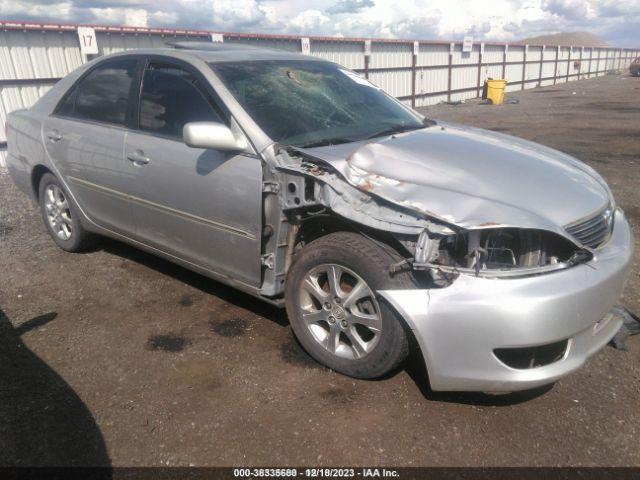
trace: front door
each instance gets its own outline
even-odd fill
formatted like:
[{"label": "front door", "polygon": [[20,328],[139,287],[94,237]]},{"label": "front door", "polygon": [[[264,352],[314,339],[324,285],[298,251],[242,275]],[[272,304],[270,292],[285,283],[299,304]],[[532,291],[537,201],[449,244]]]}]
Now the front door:
[{"label": "front door", "polygon": [[251,155],[188,147],[182,140],[183,124],[194,121],[214,121],[228,124],[230,120],[202,86],[193,72],[172,64],[151,62],[144,71],[139,110],[138,131],[127,131],[124,152],[135,178],[131,204],[136,225],[136,236],[143,242],[183,259],[254,286],[259,286],[261,272],[260,257],[262,182],[262,168],[260,159]]}]

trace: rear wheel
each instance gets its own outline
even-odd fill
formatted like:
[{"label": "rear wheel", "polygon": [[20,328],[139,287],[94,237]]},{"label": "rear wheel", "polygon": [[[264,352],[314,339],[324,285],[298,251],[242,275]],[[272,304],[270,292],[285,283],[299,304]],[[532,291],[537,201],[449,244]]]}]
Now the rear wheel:
[{"label": "rear wheel", "polygon": [[39,200],[41,211],[45,225],[55,243],[65,251],[76,252],[84,250],[90,246],[92,237],[81,225],[76,205],[56,177],[49,173],[42,175],[39,187]]},{"label": "rear wheel", "polygon": [[389,272],[389,265],[399,260],[398,256],[359,234],[342,232],[328,235],[307,245],[296,257],[288,273],[286,288],[286,301],[287,311],[294,333],[308,353],[318,361],[336,371],[358,378],[373,378],[381,376],[396,368],[406,357],[409,349],[408,342],[401,318],[377,295],[377,291],[387,289],[399,289],[415,287],[412,276],[407,272],[392,277]]}]

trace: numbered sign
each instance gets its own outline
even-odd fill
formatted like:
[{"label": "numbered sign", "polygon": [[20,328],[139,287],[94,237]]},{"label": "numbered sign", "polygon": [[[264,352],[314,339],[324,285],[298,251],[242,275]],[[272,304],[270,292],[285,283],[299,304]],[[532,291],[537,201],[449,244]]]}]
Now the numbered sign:
[{"label": "numbered sign", "polygon": [[308,37],[304,37],[302,38],[301,39],[301,53],[305,55],[310,55],[311,53],[310,44],[310,40]]},{"label": "numbered sign", "polygon": [[365,40],[364,43],[364,55],[367,56],[371,56],[371,40]]},{"label": "numbered sign", "polygon": [[83,54],[99,54],[98,48],[95,30],[89,27],[78,27],[77,32],[78,34],[81,52]]},{"label": "numbered sign", "polygon": [[463,43],[462,52],[465,53],[469,53],[472,51],[473,47],[473,37],[469,36],[465,36],[463,39]]}]

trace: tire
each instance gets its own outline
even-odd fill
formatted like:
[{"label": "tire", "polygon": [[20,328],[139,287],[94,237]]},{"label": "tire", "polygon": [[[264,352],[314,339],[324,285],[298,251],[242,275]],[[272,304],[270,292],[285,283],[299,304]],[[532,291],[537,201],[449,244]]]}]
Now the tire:
[{"label": "tire", "polygon": [[38,193],[40,208],[45,226],[57,246],[68,252],[79,252],[88,249],[93,243],[94,237],[84,229],[79,218],[77,205],[56,177],[50,173],[46,173],[41,178]]},{"label": "tire", "polygon": [[[404,322],[377,294],[378,290],[415,288],[416,284],[412,274],[405,272],[392,276],[389,272],[389,266],[402,258],[359,234],[348,232],[339,232],[330,234],[308,244],[295,257],[288,273],[285,291],[286,310],[294,333],[303,347],[315,360],[331,369],[352,377],[369,379],[382,376],[396,369],[409,354],[409,344]],[[340,280],[332,282],[341,286],[337,290],[331,286],[330,275]]]}]

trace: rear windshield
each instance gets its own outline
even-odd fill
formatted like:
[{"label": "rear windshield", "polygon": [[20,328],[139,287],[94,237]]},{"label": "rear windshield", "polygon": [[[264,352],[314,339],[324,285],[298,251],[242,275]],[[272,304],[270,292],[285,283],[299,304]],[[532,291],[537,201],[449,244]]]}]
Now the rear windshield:
[{"label": "rear windshield", "polygon": [[355,141],[394,131],[402,131],[424,127],[422,119],[358,75],[335,64],[327,62],[302,60],[298,61],[261,61],[214,63],[210,65],[237,100],[259,125],[273,140],[282,144],[306,147]]}]

